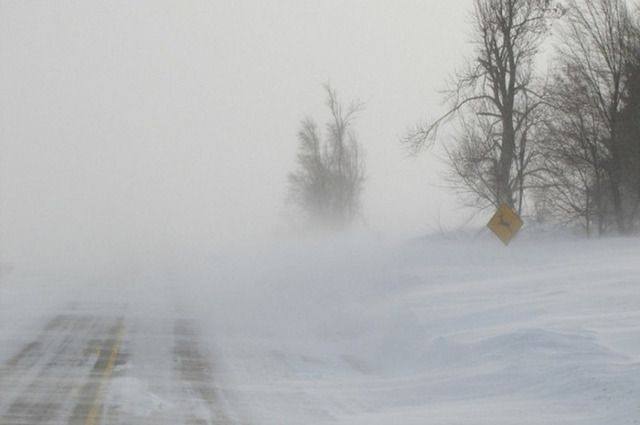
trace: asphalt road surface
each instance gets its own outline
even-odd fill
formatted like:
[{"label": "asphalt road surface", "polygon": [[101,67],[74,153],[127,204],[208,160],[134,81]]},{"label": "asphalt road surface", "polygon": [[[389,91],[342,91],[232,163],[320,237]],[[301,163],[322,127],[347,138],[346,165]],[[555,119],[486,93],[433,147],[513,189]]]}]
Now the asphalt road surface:
[{"label": "asphalt road surface", "polygon": [[129,318],[124,314],[94,315],[71,308],[45,319],[45,325],[31,335],[22,335],[20,341],[9,341],[5,339],[0,343],[16,345],[15,354],[0,366],[0,425],[68,424],[73,425],[124,424],[228,424],[245,423],[230,415],[230,404],[216,378],[216,369],[194,321],[179,317]]}]

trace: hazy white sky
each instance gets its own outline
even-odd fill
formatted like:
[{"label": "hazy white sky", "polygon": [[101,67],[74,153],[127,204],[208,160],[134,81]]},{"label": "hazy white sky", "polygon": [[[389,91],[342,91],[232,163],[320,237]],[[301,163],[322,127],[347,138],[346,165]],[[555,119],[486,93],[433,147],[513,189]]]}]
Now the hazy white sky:
[{"label": "hazy white sky", "polygon": [[344,99],[361,98],[367,104],[357,123],[359,137],[367,152],[368,178],[363,209],[371,228],[389,234],[418,235],[432,229],[438,215],[446,223],[460,219],[455,201],[439,188],[438,163],[427,154],[417,159],[408,158],[397,141],[410,125],[441,110],[439,90],[470,49],[468,41],[471,0],[405,0],[151,1],[0,1],[0,196],[1,240],[4,257],[54,254],[96,256],[120,252],[143,253],[159,245],[180,250],[182,246],[269,236],[278,230],[286,191],[286,174],[295,166],[296,130],[305,114],[324,119],[322,82],[330,81]]}]

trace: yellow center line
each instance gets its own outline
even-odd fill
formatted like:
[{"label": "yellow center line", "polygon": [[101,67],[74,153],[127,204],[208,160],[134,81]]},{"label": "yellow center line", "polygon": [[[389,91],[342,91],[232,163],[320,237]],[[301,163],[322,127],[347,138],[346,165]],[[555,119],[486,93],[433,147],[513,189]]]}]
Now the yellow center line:
[{"label": "yellow center line", "polygon": [[[118,329],[116,335],[116,339],[113,345],[106,365],[103,371],[98,384],[98,387],[95,398],[85,420],[85,425],[97,425],[98,415],[100,411],[100,407],[102,403],[103,391],[104,386],[111,377],[120,349],[124,334],[124,327],[121,320],[118,325]],[[100,352],[99,350],[98,355],[99,357]]]}]

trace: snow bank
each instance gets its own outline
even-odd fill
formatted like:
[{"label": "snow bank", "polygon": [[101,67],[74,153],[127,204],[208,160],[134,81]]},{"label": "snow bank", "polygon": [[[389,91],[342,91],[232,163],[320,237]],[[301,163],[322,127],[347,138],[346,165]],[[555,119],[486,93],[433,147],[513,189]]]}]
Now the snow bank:
[{"label": "snow bank", "polygon": [[522,417],[528,415],[531,423],[569,424],[638,423],[640,417],[640,243],[637,239],[587,240],[539,240],[522,238],[507,249],[486,235],[472,240],[422,239],[395,245],[367,239],[300,243],[224,258],[218,258],[200,278],[196,297],[187,301],[195,306],[204,328],[209,328],[214,351],[225,360],[228,396],[246,407],[254,423],[412,423],[429,424],[527,423]]}]

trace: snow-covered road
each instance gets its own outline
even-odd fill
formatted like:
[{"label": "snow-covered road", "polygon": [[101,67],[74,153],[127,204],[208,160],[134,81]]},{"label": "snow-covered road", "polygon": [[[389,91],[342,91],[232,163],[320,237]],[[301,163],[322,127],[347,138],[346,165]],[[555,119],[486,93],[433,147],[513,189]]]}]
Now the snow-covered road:
[{"label": "snow-covered road", "polygon": [[640,242],[635,238],[588,241],[576,239],[518,240],[507,250],[493,239],[449,240],[436,238],[391,244],[358,240],[310,242],[214,255],[176,267],[152,266],[115,273],[33,274],[17,271],[0,283],[0,425],[73,424],[199,424],[296,425],[300,424],[505,425],[640,425]]},{"label": "snow-covered road", "polygon": [[94,315],[71,307],[46,319],[44,327],[34,334],[23,333],[21,348],[4,363],[0,370],[0,424],[7,425],[68,424],[77,425],[121,424],[231,424],[230,420],[220,389],[216,387],[215,370],[202,346],[197,328],[192,320],[182,318],[175,314],[166,314],[161,317],[128,318],[126,309],[115,305],[111,315]]}]

